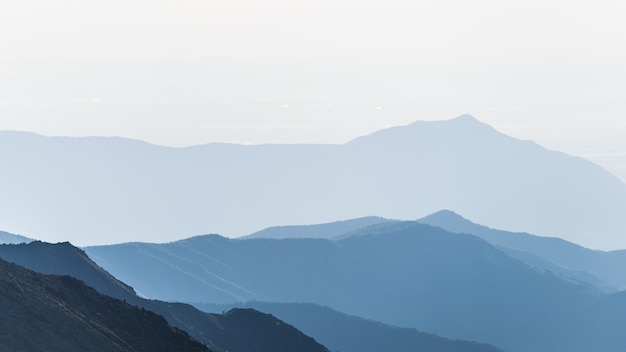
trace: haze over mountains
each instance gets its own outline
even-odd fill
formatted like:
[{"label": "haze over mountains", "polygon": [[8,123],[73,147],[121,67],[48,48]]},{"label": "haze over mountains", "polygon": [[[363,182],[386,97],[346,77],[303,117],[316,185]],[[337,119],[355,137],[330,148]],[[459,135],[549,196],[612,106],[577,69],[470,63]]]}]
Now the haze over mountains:
[{"label": "haze over mountains", "polygon": [[170,300],[221,303],[255,301],[284,302],[307,302],[328,306],[341,312],[351,314],[397,326],[416,328],[446,337],[485,342],[512,352],[541,351],[587,351],[591,350],[620,351],[626,340],[621,333],[613,332],[613,325],[626,323],[622,316],[606,307],[618,307],[623,303],[619,297],[613,298],[590,283],[536,267],[529,266],[473,235],[451,233],[439,228],[414,222],[391,221],[365,227],[337,240],[319,239],[229,239],[215,235],[201,236],[166,244],[131,243],[86,248],[86,252],[97,262],[147,296]]},{"label": "haze over mountains", "polygon": [[418,220],[419,222],[437,226],[452,232],[472,234],[482,238],[502,250],[509,255],[522,261],[529,265],[551,271],[570,278],[587,282],[610,292],[626,289],[626,250],[604,251],[592,250],[558,238],[550,237],[541,237],[525,233],[513,233],[486,227],[472,222],[453,212],[447,211],[441,211]]},{"label": "haze over mountains", "polygon": [[210,351],[207,347],[192,339],[186,334],[168,325],[161,316],[101,294],[77,279],[67,276],[45,275],[28,270],[0,259],[0,342],[0,351],[40,351],[63,352],[68,351],[119,352],[160,351],[164,352],[189,351]]},{"label": "haze over mountains", "polygon": [[[436,226],[451,232],[470,234],[480,237],[512,257],[520,260],[530,266],[553,272],[565,277],[586,282],[608,292],[613,292],[626,289],[626,250],[604,251],[589,249],[556,237],[543,237],[525,233],[515,233],[491,228],[471,222],[455,212],[447,210],[442,210],[415,221]],[[241,239],[258,238],[274,239],[291,238],[313,238],[339,240],[360,233],[363,228],[376,224],[398,222],[398,220],[387,219],[376,217],[364,218],[304,226],[280,226],[267,228],[248,236],[241,237]]]},{"label": "haze over mountains", "polygon": [[[189,302],[210,311],[221,311],[225,314],[204,314],[189,305],[139,298],[133,289],[98,266],[82,251],[68,243],[49,244],[36,241],[28,244],[0,245],[0,257],[43,273],[66,274],[79,278],[99,291],[163,315],[169,323],[182,329],[215,351],[253,352],[290,350],[327,351],[324,347],[274,317],[249,309],[254,308],[277,316],[335,350],[350,352],[373,352],[391,346],[398,351],[497,351],[495,347],[475,342],[455,341],[421,332],[426,331],[450,338],[484,342],[515,352],[538,351],[622,351],[626,344],[621,328],[626,324],[626,297],[618,285],[623,284],[624,251],[603,252],[590,250],[559,239],[496,230],[473,223],[451,211],[440,211],[419,220],[407,222],[372,217],[318,225],[277,227],[258,232],[256,238],[230,239],[215,235],[201,236],[166,244],[133,243],[85,248],[87,253],[114,273],[118,272],[149,297]],[[88,332],[83,339],[69,339],[72,344],[101,338]],[[73,304],[81,305],[84,299],[80,297]],[[121,328],[117,321],[111,329]]]},{"label": "haze over mountains", "polygon": [[[210,314],[202,312],[187,304],[148,300],[137,296],[132,288],[118,280],[93,262],[84,252],[68,243],[50,244],[36,241],[28,244],[12,245],[0,245],[0,258],[44,274],[67,275],[82,281],[102,294],[100,300],[106,303],[112,297],[145,309],[162,316],[169,324],[183,330],[198,341],[208,346],[215,352],[262,352],[266,351],[285,352],[293,351],[328,352],[326,348],[293,327],[269,315],[250,309],[236,309],[220,314]],[[37,326],[41,319],[35,316],[18,320],[19,324]],[[118,321],[113,329],[123,328]],[[54,321],[57,317],[51,316],[49,320]],[[46,345],[41,342],[35,342],[42,346]],[[71,335],[64,338],[71,339]],[[79,299],[76,304],[81,304]]]},{"label": "haze over mountains", "polygon": [[242,239],[261,238],[283,239],[288,238],[325,238],[330,239],[368,226],[382,223],[390,220],[379,217],[372,216],[323,224],[307,225],[276,226],[265,229],[246,236],[239,237]]},{"label": "haze over mountains", "polygon": [[5,230],[49,241],[68,241],[82,245],[129,241],[163,242],[191,235],[212,232],[232,236],[248,234],[273,225],[319,223],[374,215],[394,219],[414,219],[442,209],[452,209],[480,223],[498,228],[560,237],[591,248],[613,249],[626,247],[626,185],[603,169],[585,160],[545,149],[531,142],[511,138],[466,115],[449,121],[417,122],[409,126],[390,128],[342,145],[263,145],[251,146],[212,144],[186,148],[167,148],[119,138],[48,138],[26,133],[0,132],[0,162],[4,167],[0,177],[0,222]]},{"label": "haze over mountains", "polygon": [[[100,292],[123,300],[161,315],[171,324],[185,331],[198,340],[210,346],[213,351],[245,352],[292,351],[325,352],[329,351],[310,337],[301,333],[298,329],[305,327],[318,338],[322,338],[333,347],[333,351],[340,350],[346,352],[377,352],[383,347],[393,346],[396,351],[428,350],[434,352],[497,352],[493,346],[467,341],[453,341],[412,329],[402,329],[346,315],[317,305],[285,305],[288,309],[281,309],[281,305],[274,306],[280,309],[267,309],[269,305],[260,305],[263,311],[288,317],[297,329],[270,315],[245,307],[241,308],[220,306],[216,311],[224,313],[212,314],[202,312],[187,304],[149,300],[138,297],[133,289],[118,280],[90,260],[83,251],[67,243],[51,244],[38,242],[28,244],[14,245],[0,245],[0,257],[28,268],[45,273],[70,275],[85,282]],[[356,335],[368,332],[368,338],[355,339]],[[170,278],[161,276],[164,281]],[[299,319],[293,319],[294,313]]]},{"label": "haze over mountains", "polygon": [[390,350],[397,352],[434,351],[457,352],[477,352],[481,351],[500,352],[503,350],[481,343],[447,339],[433,334],[426,333],[410,328],[401,328],[366,319],[351,315],[344,314],[327,307],[309,303],[280,303],[258,302],[250,302],[216,305],[218,304],[195,304],[201,309],[208,311],[221,311],[238,307],[249,307],[270,313],[282,320],[297,327],[309,336],[313,336],[332,351],[353,352],[376,352]]},{"label": "haze over mountains", "polygon": [[[162,315],[166,321],[216,351],[252,352],[294,350],[327,352],[325,347],[296,330],[299,325],[334,348],[349,352],[373,351],[396,341],[399,349],[459,350],[527,352],[624,351],[626,339],[617,327],[626,326],[626,279],[626,256],[623,250],[605,252],[586,248],[626,248],[626,185],[596,165],[582,159],[547,150],[531,142],[512,139],[467,115],[449,121],[423,122],[384,130],[343,145],[243,145],[211,144],[186,148],[167,148],[119,138],[48,138],[26,133],[0,132],[0,223],[4,229],[43,239],[56,237],[79,244],[125,242],[121,244],[85,247],[85,253],[66,243],[54,245],[38,242],[0,246],[0,256],[44,273],[73,275],[102,292]],[[0,243],[31,242],[28,237],[1,232]],[[203,235],[161,244],[154,243],[206,232],[245,236],[235,239],[214,235]],[[369,350],[345,337],[368,331]],[[191,306],[237,308],[221,315],[202,312]],[[248,307],[262,307],[287,318],[295,327]],[[438,209],[452,209],[477,222],[473,223],[453,212]],[[433,213],[417,221],[403,221]],[[320,329],[326,321],[333,329]],[[564,238],[540,237],[530,233]]]}]

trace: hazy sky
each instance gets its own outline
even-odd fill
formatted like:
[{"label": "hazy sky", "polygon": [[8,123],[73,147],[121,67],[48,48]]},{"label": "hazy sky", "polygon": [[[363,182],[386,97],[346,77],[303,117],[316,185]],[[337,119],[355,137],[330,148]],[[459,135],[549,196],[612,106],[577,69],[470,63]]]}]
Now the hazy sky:
[{"label": "hazy sky", "polygon": [[420,120],[448,119],[466,112],[510,135],[539,142],[550,148],[592,158],[626,179],[626,35],[626,3],[612,0],[563,1],[379,0],[254,1],[246,0],[106,0],[7,0],[0,5],[0,129],[28,130],[48,135],[117,135],[177,146],[219,141],[253,143],[342,142],[384,127]]}]

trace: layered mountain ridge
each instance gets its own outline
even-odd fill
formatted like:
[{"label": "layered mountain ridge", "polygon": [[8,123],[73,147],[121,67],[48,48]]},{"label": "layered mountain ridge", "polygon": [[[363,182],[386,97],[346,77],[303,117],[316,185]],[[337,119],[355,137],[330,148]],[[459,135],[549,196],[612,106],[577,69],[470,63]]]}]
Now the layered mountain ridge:
[{"label": "layered mountain ridge", "polygon": [[187,235],[211,232],[237,236],[251,233],[276,224],[309,224],[376,215],[393,219],[413,219],[443,209],[452,209],[482,223],[496,228],[555,236],[595,249],[626,248],[626,185],[598,166],[583,159],[547,150],[534,143],[510,138],[467,115],[447,121],[417,122],[408,126],[386,129],[342,145],[243,145],[211,144],[186,148],[167,148],[119,138],[52,138],[0,131],[0,163],[5,166],[0,176],[0,221],[4,229],[45,240],[60,239],[83,245],[131,241],[165,242]]},{"label": "layered mountain ridge", "polygon": [[[240,303],[248,301],[287,302],[308,302],[330,307],[338,311],[402,327],[415,328],[447,337],[488,343],[509,351],[585,351],[600,345],[604,351],[618,351],[624,339],[618,334],[608,334],[600,340],[598,332],[609,327],[607,322],[622,319],[600,308],[608,298],[602,290],[589,283],[535,267],[528,266],[474,235],[451,233],[440,228],[415,222],[390,221],[368,226],[334,240],[320,238],[274,239],[229,239],[216,235],[200,236],[161,245],[133,243],[85,248],[87,253],[114,273],[150,296],[187,302]],[[170,280],[151,280],[150,272],[157,272]],[[127,269],[132,261],[133,270]]]},{"label": "layered mountain ridge", "polygon": [[[234,309],[222,314],[210,314],[202,312],[187,304],[149,300],[138,297],[132,288],[118,280],[89,259],[84,252],[68,243],[51,244],[39,242],[33,242],[28,244],[10,245],[0,245],[0,258],[42,273],[71,276],[82,281],[99,292],[98,297],[105,302],[115,298],[162,316],[159,318],[187,333],[198,341],[208,345],[214,352],[249,352],[279,351],[329,352],[326,348],[293,327],[269,315],[250,309]],[[18,323],[31,327],[37,327],[38,321],[32,321],[37,317],[24,317]],[[46,343],[34,339],[31,345],[44,348]],[[118,321],[113,329],[125,327]],[[66,335],[67,339],[72,340],[74,335]],[[56,316],[52,315],[49,319],[54,320]],[[146,330],[147,326],[137,328]],[[81,305],[82,300],[75,303]],[[178,351],[186,349],[179,347]]]},{"label": "layered mountain ridge", "polygon": [[42,275],[0,259],[0,351],[112,351],[127,352],[142,351],[201,351],[210,352],[207,347],[192,339],[186,334],[168,325],[163,318],[155,314],[101,294],[74,278],[67,276]]},{"label": "layered mountain ridge", "polygon": [[220,305],[205,303],[195,305],[200,309],[213,312],[238,307],[250,307],[260,311],[267,312],[297,327],[308,335],[313,336],[322,343],[333,351],[356,352],[376,352],[391,349],[395,352],[430,351],[461,352],[476,352],[481,351],[502,352],[502,350],[486,344],[460,340],[452,340],[410,328],[401,328],[351,315],[344,314],[327,307],[309,303],[280,303],[258,302],[246,302]]},{"label": "layered mountain ridge", "polygon": [[[319,339],[329,342],[333,349],[348,352],[377,352],[383,346],[392,347],[398,351],[428,350],[435,352],[471,351],[476,352],[496,352],[501,350],[489,345],[467,341],[454,341],[412,329],[402,329],[350,316],[315,305],[285,305],[288,309],[279,309],[283,306],[270,304],[252,305],[211,306],[213,312],[221,310],[222,314],[205,314],[187,304],[148,300],[137,297],[131,289],[122,291],[115,289],[119,284],[127,286],[93,263],[83,251],[67,243],[51,244],[38,242],[28,244],[0,246],[0,258],[5,258],[24,266],[38,269],[57,274],[69,274],[97,288],[100,292],[110,294],[130,303],[162,315],[173,325],[187,332],[198,340],[210,345],[214,351],[246,352],[315,351],[326,352],[325,348],[309,337],[304,335],[289,324],[299,328],[304,327]],[[270,315],[249,308],[257,308],[261,311],[288,318],[288,325]],[[363,330],[368,332],[368,338],[355,339]],[[326,327],[321,330],[310,326]],[[161,280],[170,279],[161,275]]]},{"label": "layered mountain ridge", "polygon": [[571,278],[587,282],[610,292],[626,289],[626,250],[608,251],[592,250],[559,238],[538,236],[526,233],[515,233],[494,229],[474,223],[453,212],[444,210],[418,220],[419,222],[439,227],[452,232],[473,234],[487,241],[505,252],[529,265],[552,271]]}]

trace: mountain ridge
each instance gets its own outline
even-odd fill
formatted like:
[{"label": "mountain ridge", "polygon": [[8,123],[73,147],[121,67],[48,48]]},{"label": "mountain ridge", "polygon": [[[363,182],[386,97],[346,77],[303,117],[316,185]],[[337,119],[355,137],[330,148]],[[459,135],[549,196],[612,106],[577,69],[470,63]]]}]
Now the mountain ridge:
[{"label": "mountain ridge", "polygon": [[344,143],[271,143],[247,144],[224,142],[213,142],[203,143],[180,147],[154,143],[145,140],[127,137],[90,135],[82,136],[52,135],[48,135],[30,131],[14,130],[0,130],[0,135],[32,137],[62,140],[60,139],[72,139],[79,140],[83,139],[116,140],[125,140],[159,147],[175,149],[200,148],[207,146],[239,146],[243,147],[266,146],[305,145],[303,146],[322,146],[326,145],[333,146],[347,144],[352,142],[358,139],[365,138],[371,135],[379,132],[397,128],[408,127],[422,123],[474,123],[478,125],[488,126],[493,129],[490,125],[483,123],[469,114],[463,114],[450,119],[426,121],[424,120],[418,120],[406,125],[401,125],[384,128],[369,134],[355,137]]},{"label": "mountain ridge", "polygon": [[2,310],[0,317],[0,350],[7,351],[121,351],[136,352],[143,351],[209,351],[207,347],[192,339],[185,333],[168,325],[162,317],[121,301],[101,294],[77,279],[68,276],[48,275],[40,274],[0,259],[0,306]]},{"label": "mountain ridge", "polygon": [[[215,235],[196,237],[154,247],[115,245],[85,248],[92,258],[104,258],[110,265],[106,268],[151,297],[195,303],[202,302],[227,303],[236,301],[305,302],[323,305],[348,314],[355,315],[400,327],[411,327],[449,338],[486,342],[512,352],[537,351],[582,351],[568,335],[596,343],[585,331],[588,317],[593,315],[595,302],[602,299],[604,293],[591,285],[533,268],[499,250],[483,239],[469,234],[455,234],[437,227],[413,222],[386,223],[366,227],[362,232],[339,240],[317,239],[229,239]],[[151,270],[173,280],[167,284],[149,279]],[[147,270],[128,270],[130,261]],[[620,336],[611,336],[605,340],[619,344]],[[607,343],[607,350],[617,351],[613,345]]]},{"label": "mountain ridge", "polygon": [[[288,323],[299,330],[302,322],[307,320],[305,313],[300,315],[301,320],[285,323],[265,313],[275,314],[275,311],[252,311],[250,305],[223,307],[213,311],[223,312],[210,314],[202,313],[189,305],[180,303],[171,303],[140,299],[131,291],[122,292],[109,290],[111,285],[101,285],[98,276],[117,282],[118,280],[103,270],[91,271],[81,269],[76,266],[94,266],[83,259],[84,252],[68,243],[50,244],[40,242],[27,245],[9,246],[0,246],[0,257],[4,257],[26,266],[37,267],[45,267],[57,274],[70,274],[90,285],[99,287],[100,292],[119,296],[119,298],[165,316],[170,323],[177,326],[199,340],[211,345],[215,351],[247,352],[265,352],[269,350],[276,352],[286,349],[290,351],[313,351],[324,352],[315,341],[296,332]],[[400,336],[406,336],[400,344],[409,350],[431,347],[430,351],[453,352],[448,348],[480,352],[496,352],[495,348],[487,345],[464,341],[450,341],[441,337],[429,335],[416,331],[395,330],[391,327],[381,329],[379,325],[366,323],[372,333],[385,336],[387,329],[398,332]],[[341,341],[341,351],[350,352],[376,352],[380,349],[364,349],[349,338],[343,338],[344,332],[354,332],[360,328],[361,322],[358,318],[345,322],[341,321],[341,313],[326,315],[328,319],[325,324],[335,326],[333,330]],[[272,340],[269,335],[276,337],[285,336],[280,340],[286,343],[281,345]],[[385,342],[393,344],[395,336],[386,338]],[[207,237],[219,240],[220,236],[214,235]],[[316,333],[315,339],[325,335]],[[72,257],[82,258],[77,263]],[[274,328],[262,330],[262,326]],[[255,324],[256,328],[251,328],[249,324]]]},{"label": "mountain ridge", "polygon": [[245,236],[239,237],[236,239],[269,238],[275,239],[294,238],[332,238],[363,227],[394,220],[373,216],[368,216],[355,219],[343,220],[321,224],[303,225],[295,225],[275,226],[267,228]]},{"label": "mountain ridge", "polygon": [[[328,352],[326,348],[291,326],[263,313],[250,310],[240,311],[236,309],[220,314],[210,314],[201,312],[189,304],[175,303],[144,299],[136,295],[134,289],[119,280],[97,265],[80,249],[73,246],[69,243],[50,244],[36,241],[28,244],[10,245],[0,245],[0,257],[32,270],[55,275],[68,275],[82,281],[100,293],[128,303],[157,314],[171,325],[185,332],[198,341],[208,346],[215,352],[261,352],[272,350],[277,352],[295,350],[310,352]],[[249,321],[257,321],[255,330],[250,330]]]},{"label": "mountain ridge", "polygon": [[[626,250],[606,251],[592,250],[559,238],[538,236],[526,233],[514,233],[492,228],[477,224],[452,211],[444,210],[427,216],[416,221],[440,227],[448,231],[473,234],[504,250],[509,254],[529,264],[545,268],[598,285],[610,291],[622,290],[626,289]],[[534,258],[527,257],[528,254],[537,255],[555,265],[538,264]]]},{"label": "mountain ridge", "polygon": [[[0,163],[6,166],[0,176],[0,222],[8,232],[32,234],[45,241],[58,236],[80,245],[133,241],[167,242],[185,235],[213,232],[233,237],[251,233],[278,224],[307,224],[376,215],[386,218],[407,220],[445,208],[454,209],[481,223],[506,230],[558,236],[591,248],[626,248],[626,219],[620,215],[626,212],[626,184],[593,163],[507,136],[472,118],[465,117],[450,121],[424,122],[383,130],[340,145],[262,145],[250,146],[209,144],[190,148],[168,148],[117,139],[63,138],[0,138]],[[35,216],[38,222],[24,221]]]},{"label": "mountain ridge", "polygon": [[35,240],[24,236],[23,236],[2,231],[0,231],[0,244],[11,244],[28,243],[33,241]]},{"label": "mountain ridge", "polygon": [[211,312],[219,311],[236,307],[249,307],[275,315],[280,319],[296,326],[308,335],[313,336],[332,351],[355,352],[377,352],[392,348],[394,352],[410,352],[418,350],[430,351],[461,352],[484,351],[496,352],[501,350],[495,347],[476,342],[446,339],[442,337],[413,329],[396,327],[351,315],[338,312],[330,308],[309,303],[286,303],[246,302],[239,304],[215,305],[211,304],[194,304],[200,309]]}]

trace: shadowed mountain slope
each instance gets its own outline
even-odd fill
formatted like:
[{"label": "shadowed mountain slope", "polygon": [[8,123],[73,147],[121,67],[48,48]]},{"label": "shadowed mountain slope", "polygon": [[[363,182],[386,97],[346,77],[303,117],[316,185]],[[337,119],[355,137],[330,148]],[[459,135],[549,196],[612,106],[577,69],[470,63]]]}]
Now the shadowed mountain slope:
[{"label": "shadowed mountain slope", "polygon": [[35,241],[27,244],[13,245],[0,245],[0,258],[40,273],[47,274],[67,275],[84,281],[99,292],[120,299],[128,299],[136,295],[134,290],[129,286],[118,280],[92,261],[84,252],[67,242],[55,244],[51,244]]},{"label": "shadowed mountain slope", "polygon": [[213,314],[216,320],[216,325],[222,328],[212,334],[212,340],[215,345],[222,346],[224,351],[254,352],[259,351],[316,351],[331,352],[317,343],[314,339],[303,334],[299,330],[269,314],[262,313],[253,309],[240,309],[234,308],[223,314]]},{"label": "shadowed mountain slope", "polygon": [[[491,346],[463,341],[454,341],[408,329],[400,329],[354,317],[346,318],[340,313],[324,309],[319,311],[313,305],[286,305],[285,307],[303,308],[312,307],[314,309],[295,309],[289,317],[298,317],[287,324],[271,316],[249,309],[240,310],[235,306],[220,306],[216,311],[229,311],[222,314],[208,314],[201,312],[189,305],[180,303],[170,303],[138,298],[132,289],[118,280],[92,262],[83,251],[67,243],[51,244],[39,242],[34,242],[29,244],[0,246],[0,257],[43,272],[70,275],[80,279],[102,292],[119,298],[165,316],[170,323],[186,331],[199,340],[212,346],[215,351],[259,352],[264,351],[298,351],[327,352],[325,348],[309,337],[304,335],[288,324],[295,325],[299,330],[301,325],[308,326],[321,324],[325,330],[308,329],[316,333],[315,338],[322,337],[327,339],[327,333],[333,333],[331,340],[338,349],[345,352],[355,351],[368,352],[380,351],[383,346],[393,346],[395,351],[409,350],[413,351],[427,349],[433,352],[472,351],[491,352],[496,350]],[[354,339],[363,327],[368,334],[368,339]],[[276,309],[264,309],[265,312],[276,314]],[[270,308],[273,305],[265,305],[258,308]]]},{"label": "shadowed mountain slope", "polygon": [[608,290],[626,290],[626,250],[610,251],[608,252],[588,249],[567,241],[558,238],[536,236],[526,233],[513,233],[494,229],[476,224],[453,212],[443,210],[418,220],[420,222],[440,227],[451,232],[472,234],[482,238],[494,245],[499,247],[508,254],[523,261],[527,264],[551,271],[589,283]]},{"label": "shadowed mountain slope", "polygon": [[186,334],[172,327],[161,317],[153,313],[101,294],[78,280],[67,276],[56,276],[39,274],[0,259],[0,351],[126,351],[130,352],[175,351],[209,351],[205,346],[192,339]]},{"label": "shadowed mountain slope", "polygon": [[200,234],[209,231],[235,236],[249,234],[276,224],[312,224],[376,214],[385,218],[410,219],[442,209],[453,209],[481,223],[503,229],[558,236],[592,248],[626,248],[626,184],[596,165],[583,159],[547,150],[534,143],[511,138],[466,115],[447,121],[416,122],[410,125],[383,130],[342,145],[243,145],[211,144],[185,148],[168,148],[120,138],[49,138],[26,133],[0,132],[0,195],[0,222],[7,231],[36,235],[42,240],[63,239],[82,245],[129,241],[169,241],[185,234]]},{"label": "shadowed mountain slope", "polygon": [[90,257],[116,275],[150,297],[189,302],[229,303],[235,301],[308,302],[328,306],[339,311],[403,327],[412,327],[446,337],[485,342],[512,351],[580,351],[581,341],[596,344],[586,333],[587,320],[601,294],[595,287],[532,268],[498,250],[483,240],[471,235],[451,233],[439,228],[414,222],[389,222],[368,227],[341,240],[309,239],[256,239],[234,240],[215,235],[201,236],[166,244],[149,244],[135,243],[85,248]]},{"label": "shadowed mountain slope", "polygon": [[[0,245],[0,257],[33,270],[53,274],[69,275],[82,280],[102,293],[125,301],[161,315],[171,324],[186,332],[199,341],[211,347],[213,351],[248,352],[280,351],[327,352],[326,348],[287,324],[277,319],[249,309],[241,311],[236,310],[223,314],[208,314],[200,311],[188,304],[174,303],[143,299],[135,295],[134,290],[111,275],[90,260],[84,252],[68,243],[51,244],[40,242],[33,242],[29,244],[11,245]],[[255,325],[250,325],[248,321],[254,321]]]}]

